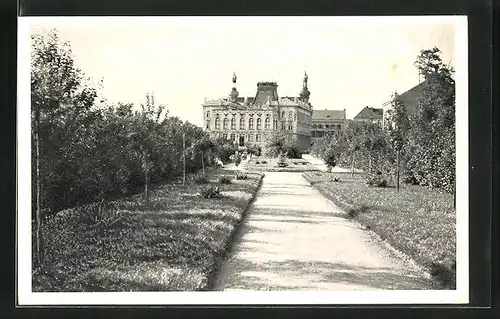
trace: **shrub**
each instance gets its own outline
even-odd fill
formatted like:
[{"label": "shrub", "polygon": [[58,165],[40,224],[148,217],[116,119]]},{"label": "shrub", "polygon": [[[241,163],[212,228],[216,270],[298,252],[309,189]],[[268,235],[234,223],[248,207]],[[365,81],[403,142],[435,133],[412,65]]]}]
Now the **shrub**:
[{"label": "shrub", "polygon": [[375,174],[369,175],[366,182],[369,186],[380,187],[387,187],[387,180],[383,178],[382,174],[380,171]]},{"label": "shrub", "polygon": [[337,177],[333,177],[331,181],[334,182],[340,182],[340,179]]},{"label": "shrub", "polygon": [[194,183],[197,184],[205,184],[209,183],[208,179],[207,179],[206,175],[198,175],[200,176],[195,176],[194,179]]},{"label": "shrub", "polygon": [[255,161],[255,164],[261,164],[261,162],[259,161]]},{"label": "shrub", "polygon": [[357,216],[361,213],[368,211],[368,206],[364,205],[362,205],[356,208],[353,208],[349,209],[348,213],[349,217],[353,218]]},{"label": "shrub", "polygon": [[231,178],[227,176],[220,176],[219,179],[219,183],[222,184],[231,184]]},{"label": "shrub", "polygon": [[236,176],[236,179],[239,180],[245,180],[247,179],[247,175],[245,173],[239,172],[238,172]]},{"label": "shrub", "polygon": [[267,161],[263,160],[262,162],[261,160],[261,164],[267,164]]},{"label": "shrub", "polygon": [[199,190],[199,194],[204,198],[210,199],[215,198],[221,198],[222,196],[222,194],[218,186],[207,186],[209,187],[204,187]]}]

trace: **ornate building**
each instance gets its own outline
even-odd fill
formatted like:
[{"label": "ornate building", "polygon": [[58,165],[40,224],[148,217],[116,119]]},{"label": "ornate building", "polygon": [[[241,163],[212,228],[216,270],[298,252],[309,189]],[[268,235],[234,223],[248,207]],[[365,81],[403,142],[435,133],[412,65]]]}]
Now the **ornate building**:
[{"label": "ornate building", "polygon": [[262,146],[267,136],[271,133],[277,131],[291,135],[297,141],[300,148],[304,150],[310,146],[311,136],[311,128],[312,106],[309,102],[310,93],[307,86],[308,77],[305,72],[303,80],[303,87],[298,97],[279,97],[277,91],[278,84],[274,82],[257,82],[257,91],[254,97],[240,97],[236,87],[237,78],[234,73],[232,78],[233,86],[229,97],[212,100],[207,100],[202,104],[204,129],[210,134],[211,138],[222,138],[230,140],[241,147],[252,145]]}]

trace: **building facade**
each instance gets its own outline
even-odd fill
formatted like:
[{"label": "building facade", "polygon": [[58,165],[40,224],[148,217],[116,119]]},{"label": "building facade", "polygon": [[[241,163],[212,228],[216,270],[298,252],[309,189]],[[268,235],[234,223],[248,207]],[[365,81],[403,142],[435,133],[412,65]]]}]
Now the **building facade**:
[{"label": "building facade", "polygon": [[328,110],[314,110],[312,117],[311,140],[311,146],[315,141],[320,139],[329,133],[344,130],[346,123],[346,110]]},{"label": "building facade", "polygon": [[209,133],[211,138],[224,138],[243,148],[253,145],[263,146],[266,139],[273,132],[279,132],[288,134],[297,141],[300,148],[304,150],[310,146],[311,136],[311,128],[312,106],[309,102],[310,93],[307,86],[308,76],[304,74],[302,89],[298,97],[279,97],[277,89],[279,85],[275,82],[258,82],[256,95],[252,97],[240,97],[236,87],[237,77],[233,74],[233,87],[228,97],[211,100],[205,99],[203,105],[203,120],[204,130]]}]

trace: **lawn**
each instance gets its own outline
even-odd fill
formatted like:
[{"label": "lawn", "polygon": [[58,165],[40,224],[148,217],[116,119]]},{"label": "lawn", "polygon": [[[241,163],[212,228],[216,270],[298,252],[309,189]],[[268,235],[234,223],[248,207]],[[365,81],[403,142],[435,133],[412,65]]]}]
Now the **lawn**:
[{"label": "lawn", "polygon": [[[112,225],[94,227],[82,221],[80,209],[69,209],[56,214],[45,222],[43,234],[45,239],[47,265],[34,271],[33,278],[33,291],[185,291],[208,290],[213,283],[215,273],[229,247],[233,235],[260,183],[262,175],[255,173],[247,173],[247,180],[235,180],[236,171],[218,169],[208,174],[209,183],[219,186],[224,197],[215,199],[205,199],[198,195],[199,186],[192,179],[185,188],[178,183],[167,183],[154,187],[151,193],[151,200],[148,205],[144,205],[140,195],[115,201],[122,218]],[[220,184],[218,178],[223,175],[232,177],[231,184]]]},{"label": "lawn", "polygon": [[[453,206],[453,195],[419,186],[403,185],[398,193],[394,187],[381,188],[367,186],[361,174],[355,174],[354,178],[348,173],[305,172],[304,177],[325,196],[329,198],[347,212],[352,217],[379,235],[397,249],[407,254],[434,275],[441,288],[455,289],[456,233],[456,215]],[[338,177],[341,182],[332,182],[333,177]]]},{"label": "lawn", "polygon": [[296,172],[317,171],[318,169],[308,161],[303,159],[286,159],[285,161],[287,165],[286,167],[278,167],[277,162],[277,158],[267,158],[261,157],[256,159],[252,159],[243,165],[247,171],[258,172],[263,172],[267,171],[274,172]]}]

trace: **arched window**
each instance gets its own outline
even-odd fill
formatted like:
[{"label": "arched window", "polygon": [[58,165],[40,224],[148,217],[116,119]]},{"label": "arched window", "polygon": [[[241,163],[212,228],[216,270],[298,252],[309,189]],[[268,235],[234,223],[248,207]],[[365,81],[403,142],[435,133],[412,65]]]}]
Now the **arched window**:
[{"label": "arched window", "polygon": [[270,118],[268,117],[266,117],[265,122],[265,129],[270,129]]},{"label": "arched window", "polygon": [[210,115],[210,112],[208,110],[206,113],[207,119]]},{"label": "arched window", "polygon": [[215,128],[216,130],[220,129],[220,118],[218,117],[216,117],[215,122]]},{"label": "arched window", "polygon": [[253,125],[254,127],[253,123],[254,125],[253,121],[254,122],[252,117],[250,117],[249,120],[249,129],[252,130],[253,130]]},{"label": "arched window", "polygon": [[257,118],[256,127],[257,130],[260,130],[261,128],[261,118],[259,118],[261,117]]},{"label": "arched window", "polygon": [[244,122],[245,122],[243,117],[240,117],[239,125],[239,129],[242,130],[244,130]]},{"label": "arched window", "polygon": [[282,111],[281,116],[283,119],[285,116],[285,111]]},{"label": "arched window", "polygon": [[224,118],[223,121],[223,129],[226,130],[228,129],[228,118]]},{"label": "arched window", "polygon": [[236,126],[235,125],[235,119],[233,116],[231,119],[231,130],[235,130]]}]

